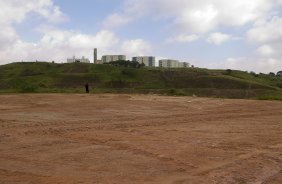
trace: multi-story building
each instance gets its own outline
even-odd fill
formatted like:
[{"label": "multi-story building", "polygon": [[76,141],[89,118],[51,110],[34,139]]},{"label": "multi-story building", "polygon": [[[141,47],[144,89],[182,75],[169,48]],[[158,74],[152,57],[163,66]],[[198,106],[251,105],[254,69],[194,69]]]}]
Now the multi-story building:
[{"label": "multi-story building", "polygon": [[166,59],[161,59],[163,60],[159,60],[159,67],[168,68],[186,68],[190,67],[190,64],[186,62],[179,62],[178,60]]},{"label": "multi-story building", "polygon": [[189,68],[190,66],[190,64],[186,62],[179,62],[178,66],[180,67],[178,68]]},{"label": "multi-story building", "polygon": [[161,59],[163,60],[159,60],[159,67],[168,68],[178,68],[179,66],[179,62],[178,60],[166,59]]},{"label": "multi-story building", "polygon": [[97,51],[98,53],[97,48],[94,48],[93,57],[94,55],[93,59],[93,63],[96,64],[98,64],[97,55]]},{"label": "multi-story building", "polygon": [[134,57],[133,56],[132,61],[138,62],[139,64],[143,64],[142,63],[147,67],[155,67],[155,57],[151,56],[136,56],[138,57]]},{"label": "multi-story building", "polygon": [[102,56],[102,63],[106,63],[122,60],[126,60],[126,56],[124,55],[106,55]]},{"label": "multi-story building", "polygon": [[67,59],[67,63],[81,62],[82,63],[90,63],[90,60],[84,57],[84,56],[81,58],[75,58],[75,56],[72,57],[74,58],[69,58]]}]

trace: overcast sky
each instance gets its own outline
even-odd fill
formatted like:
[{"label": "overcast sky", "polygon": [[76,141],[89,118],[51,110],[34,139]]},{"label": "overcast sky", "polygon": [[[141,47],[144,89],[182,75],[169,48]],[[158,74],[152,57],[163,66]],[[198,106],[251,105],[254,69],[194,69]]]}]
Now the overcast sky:
[{"label": "overcast sky", "polygon": [[158,58],[171,58],[189,62],[196,66],[208,68],[228,68],[267,73],[282,70],[282,0],[238,0],[234,1],[226,0],[0,0],[0,64],[18,61],[37,60],[43,60],[61,62],[66,62],[67,57],[75,56],[79,57],[84,56],[93,61],[93,48],[98,47],[98,58],[105,54],[124,54],[128,57],[139,55],[152,55]]}]

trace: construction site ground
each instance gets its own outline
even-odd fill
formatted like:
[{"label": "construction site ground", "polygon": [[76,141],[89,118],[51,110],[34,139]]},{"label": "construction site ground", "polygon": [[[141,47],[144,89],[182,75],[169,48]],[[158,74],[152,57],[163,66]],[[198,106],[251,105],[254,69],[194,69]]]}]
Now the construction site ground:
[{"label": "construction site ground", "polygon": [[0,96],[0,184],[18,183],[31,184],[45,183],[90,184],[94,183],[105,184],[193,184],[282,184],[282,101],[266,101],[221,99],[190,97],[175,97],[152,95],[95,94],[6,94]]}]

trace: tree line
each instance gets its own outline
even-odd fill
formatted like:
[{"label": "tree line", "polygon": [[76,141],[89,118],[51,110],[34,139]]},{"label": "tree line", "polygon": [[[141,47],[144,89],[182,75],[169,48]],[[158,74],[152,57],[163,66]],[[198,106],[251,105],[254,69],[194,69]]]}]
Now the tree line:
[{"label": "tree line", "polygon": [[113,61],[105,64],[116,66],[123,67],[137,68],[141,68],[146,66],[145,65],[144,63],[140,64],[139,62],[126,60],[120,60],[116,61]]}]

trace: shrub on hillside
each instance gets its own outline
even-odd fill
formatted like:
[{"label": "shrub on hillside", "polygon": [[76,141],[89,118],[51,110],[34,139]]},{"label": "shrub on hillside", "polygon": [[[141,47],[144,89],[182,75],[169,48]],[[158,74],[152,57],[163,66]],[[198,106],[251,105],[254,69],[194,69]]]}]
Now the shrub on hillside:
[{"label": "shrub on hillside", "polygon": [[18,87],[18,91],[22,93],[31,93],[36,92],[38,87],[36,85],[28,83],[23,83]]},{"label": "shrub on hillside", "polygon": [[37,71],[30,69],[26,69],[22,71],[20,75],[21,76],[33,76],[45,74],[42,72]]},{"label": "shrub on hillside", "polygon": [[139,64],[138,62],[132,61],[118,60],[120,61],[115,61],[107,63],[107,64],[120,67],[124,67],[139,68],[144,67],[144,64]]}]

